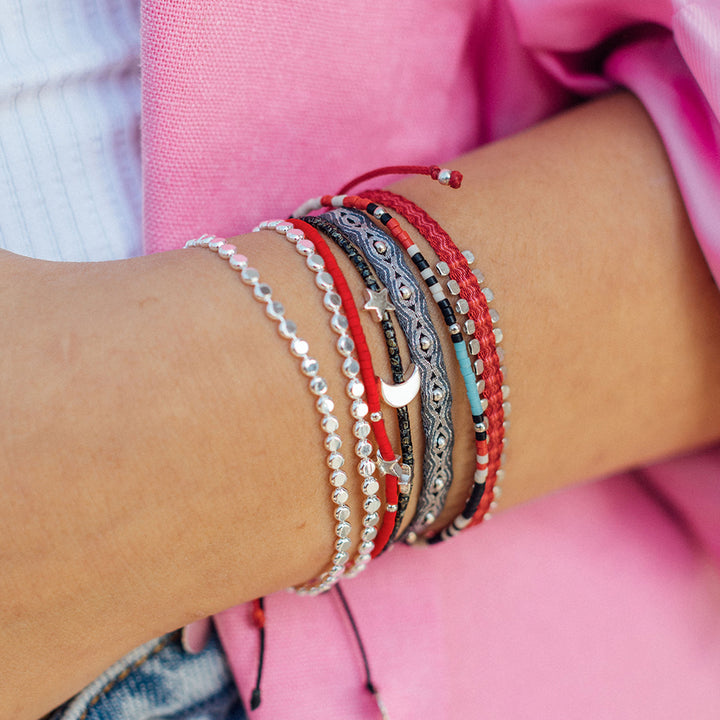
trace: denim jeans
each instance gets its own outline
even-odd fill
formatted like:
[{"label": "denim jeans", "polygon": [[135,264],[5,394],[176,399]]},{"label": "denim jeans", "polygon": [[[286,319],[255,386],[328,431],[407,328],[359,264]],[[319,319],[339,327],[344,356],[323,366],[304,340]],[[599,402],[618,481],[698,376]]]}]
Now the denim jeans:
[{"label": "denim jeans", "polygon": [[52,714],[51,720],[174,720],[248,720],[219,642],[214,632],[202,653],[195,655],[186,653],[179,642],[179,633],[172,633],[141,646],[123,658],[67,703]]}]

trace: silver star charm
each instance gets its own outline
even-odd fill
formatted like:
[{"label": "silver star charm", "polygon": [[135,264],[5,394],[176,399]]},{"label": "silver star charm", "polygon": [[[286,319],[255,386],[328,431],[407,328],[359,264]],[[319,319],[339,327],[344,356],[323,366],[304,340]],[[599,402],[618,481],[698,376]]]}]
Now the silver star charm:
[{"label": "silver star charm", "polygon": [[398,479],[402,480],[409,477],[410,473],[410,468],[406,465],[402,465],[400,456],[390,460],[385,460],[382,456],[379,450],[377,452],[377,466],[383,476],[389,474],[396,476]]},{"label": "silver star charm", "polygon": [[385,312],[395,311],[394,307],[390,301],[388,295],[388,291],[385,287],[378,291],[374,291],[368,288],[366,290],[369,298],[363,309],[377,313],[377,320],[381,321]]}]

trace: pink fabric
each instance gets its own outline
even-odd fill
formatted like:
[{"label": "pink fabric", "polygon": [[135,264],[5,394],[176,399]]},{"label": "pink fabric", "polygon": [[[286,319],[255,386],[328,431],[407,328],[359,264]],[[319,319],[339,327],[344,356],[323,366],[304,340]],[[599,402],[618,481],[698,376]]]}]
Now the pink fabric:
[{"label": "pink fabric", "polygon": [[[397,162],[440,162],[484,142],[515,132],[579,100],[621,84],[640,96],[663,136],[701,246],[716,279],[720,279],[720,10],[715,2],[595,0],[372,0],[362,5],[319,1],[235,3],[224,0],[145,1],[143,11],[144,154],[146,247],[149,252],[178,247],[189,237],[208,230],[224,234],[248,230],[258,219],[285,214],[306,197],[330,190],[369,167]],[[367,644],[375,677],[392,718],[594,718],[713,719],[720,716],[720,482],[720,450],[714,449],[627,475],[590,484],[503,515],[443,547],[424,550],[397,548],[345,586]],[[378,717],[363,688],[360,658],[334,596],[306,600],[282,592],[267,599],[268,643],[262,705],[253,718]],[[257,669],[257,637],[244,606],[215,618],[238,683],[247,698]]]}]

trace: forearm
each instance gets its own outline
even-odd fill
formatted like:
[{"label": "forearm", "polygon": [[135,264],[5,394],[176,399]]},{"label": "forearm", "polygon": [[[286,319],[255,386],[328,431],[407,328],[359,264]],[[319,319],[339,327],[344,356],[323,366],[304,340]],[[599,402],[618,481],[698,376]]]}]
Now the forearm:
[{"label": "forearm", "polygon": [[[228,265],[207,251],[189,250],[118,263],[91,265],[53,265],[4,256],[0,260],[3,277],[1,333],[8,349],[0,365],[2,405],[6,410],[1,454],[3,551],[0,706],[14,718],[35,717],[66,697],[132,646],[195,618],[312,577],[326,566],[332,539],[331,510],[318,419],[305,381],[270,321]],[[719,295],[698,252],[669,168],[652,126],[634,101],[621,98],[593,105],[452,163],[466,174],[462,189],[453,192],[422,179],[405,180],[398,188],[438,219],[462,248],[472,248],[498,299],[513,405],[503,508],[580,479],[706,443],[720,437]],[[339,360],[312,275],[288,245],[267,233],[236,240],[301,328],[337,400],[344,396]],[[470,416],[460,399],[454,418],[458,441],[454,459],[457,471],[447,514],[458,511],[472,477],[473,455]],[[381,364],[379,333],[368,319],[366,331]],[[338,409],[343,437],[351,437],[349,414]],[[422,438],[419,415],[413,403],[413,439]],[[450,364],[454,388],[461,382]]]}]

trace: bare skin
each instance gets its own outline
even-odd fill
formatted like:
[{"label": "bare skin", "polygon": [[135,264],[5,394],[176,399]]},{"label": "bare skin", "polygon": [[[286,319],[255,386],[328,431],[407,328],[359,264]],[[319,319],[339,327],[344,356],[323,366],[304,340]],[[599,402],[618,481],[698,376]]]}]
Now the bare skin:
[{"label": "bare skin", "polygon": [[[35,719],[67,698],[132,647],[189,621],[313,577],[326,566],[332,540],[329,494],[317,417],[294,360],[257,303],[224,262],[205,250],[186,250],[109,264],[53,264],[0,253],[0,332],[6,349],[0,358],[0,402],[5,418],[0,436],[0,559],[0,718]],[[720,436],[720,296],[697,246],[659,138],[638,102],[620,94],[580,108],[510,139],[480,149],[451,164],[465,174],[462,190],[452,191],[415,177],[396,187],[438,219],[463,248],[472,248],[496,295],[503,330],[513,407],[503,508],[585,479],[715,442]],[[312,277],[289,247],[268,233],[235,239],[301,327],[337,400],[344,397],[338,359]],[[455,413],[457,475],[444,521],[462,505],[472,474],[473,455],[469,413],[460,400]],[[366,330],[383,376],[381,336],[368,316]],[[343,436],[350,438],[349,413],[339,410]],[[421,437],[418,408],[412,406],[415,440]],[[354,274],[346,274],[360,296]]]}]

